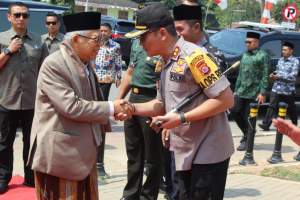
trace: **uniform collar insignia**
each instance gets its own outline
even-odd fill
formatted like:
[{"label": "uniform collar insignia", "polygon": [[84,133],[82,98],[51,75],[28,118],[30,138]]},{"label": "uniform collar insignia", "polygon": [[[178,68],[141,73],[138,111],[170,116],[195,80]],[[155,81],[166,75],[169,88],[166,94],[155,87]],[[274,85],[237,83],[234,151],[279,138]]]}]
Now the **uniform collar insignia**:
[{"label": "uniform collar insignia", "polygon": [[178,46],[176,46],[173,51],[172,55],[172,59],[174,60],[178,60],[179,55],[181,50]]}]

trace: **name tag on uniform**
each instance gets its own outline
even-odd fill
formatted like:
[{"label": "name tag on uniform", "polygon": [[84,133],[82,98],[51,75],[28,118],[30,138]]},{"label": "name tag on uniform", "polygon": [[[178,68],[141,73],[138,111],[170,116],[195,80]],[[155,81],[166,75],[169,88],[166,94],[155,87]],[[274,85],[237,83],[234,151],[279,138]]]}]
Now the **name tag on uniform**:
[{"label": "name tag on uniform", "polygon": [[207,88],[215,82],[221,77],[221,72],[217,65],[205,52],[200,49],[197,49],[190,55],[186,57],[186,61],[196,82],[204,89]]},{"label": "name tag on uniform", "polygon": [[175,62],[171,68],[170,75],[170,80],[173,81],[180,82],[184,81],[184,77],[185,65],[186,63],[184,59],[180,58],[176,63]]}]

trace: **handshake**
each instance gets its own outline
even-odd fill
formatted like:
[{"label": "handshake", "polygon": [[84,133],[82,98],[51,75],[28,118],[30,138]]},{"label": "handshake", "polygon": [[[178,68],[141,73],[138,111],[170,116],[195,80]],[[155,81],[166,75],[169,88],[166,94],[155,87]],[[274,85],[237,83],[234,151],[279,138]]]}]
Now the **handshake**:
[{"label": "handshake", "polygon": [[135,105],[125,100],[121,99],[122,100],[116,100],[113,102],[114,108],[114,116],[116,120],[118,120],[123,121],[131,118],[135,111]]}]

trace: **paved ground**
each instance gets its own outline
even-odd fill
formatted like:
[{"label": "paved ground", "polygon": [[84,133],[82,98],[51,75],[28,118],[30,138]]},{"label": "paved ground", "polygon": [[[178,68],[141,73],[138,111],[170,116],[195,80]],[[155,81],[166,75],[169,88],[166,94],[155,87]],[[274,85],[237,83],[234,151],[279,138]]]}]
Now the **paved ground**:
[{"label": "paved ground", "polygon": [[[236,174],[237,171],[254,169],[260,167],[266,167],[271,165],[265,160],[270,157],[273,151],[273,146],[275,138],[275,131],[263,132],[258,130],[256,139],[255,140],[255,147],[254,155],[257,165],[245,167],[238,164],[238,162],[244,157],[244,152],[235,152],[231,159],[228,180],[226,188],[225,199],[240,200],[257,199],[261,200],[298,199],[300,196],[300,183],[252,175]],[[113,132],[107,134],[107,138],[105,158],[106,171],[110,174],[110,178],[105,180],[99,180],[99,187],[100,195],[102,200],[117,200],[121,198],[123,188],[126,182],[126,158],[123,128],[122,123],[113,122]],[[289,139],[284,138],[282,151],[282,155],[285,161],[282,165],[293,165],[298,163],[292,159],[293,157],[299,150],[296,145],[292,143]],[[21,161],[22,149],[21,135],[16,138],[15,147],[14,174],[23,174],[23,165]],[[240,137],[239,131],[232,121],[231,125],[235,143],[236,145],[239,143]],[[164,200],[163,195],[159,194],[159,200]]]},{"label": "paved ground", "polygon": [[[266,160],[271,156],[273,151],[275,138],[275,130],[268,132],[263,132],[258,129],[255,140],[254,153],[254,157],[257,165],[244,167],[239,165],[238,163],[244,156],[244,152],[235,152],[231,159],[228,179],[226,187],[225,198],[227,200],[249,200],[253,199],[258,200],[275,200],[300,199],[300,183],[295,182],[263,177],[254,175],[238,174],[238,171],[256,170],[257,168],[272,167]],[[123,124],[120,122],[113,122],[112,123],[113,132],[107,134],[107,137],[105,159],[106,171],[110,174],[110,178],[105,180],[99,180],[100,200],[117,200],[121,198],[123,188],[126,183],[126,156],[123,129]],[[296,161],[293,160],[293,156],[298,152],[299,148],[287,138],[284,138],[282,148],[282,156],[285,161],[282,165],[299,165]],[[22,153],[22,142],[20,136],[16,138],[15,147],[14,174],[23,174]],[[239,142],[241,134],[235,123],[230,123],[235,144],[237,146]],[[110,95],[110,99],[114,99],[117,94],[117,91],[113,85]],[[163,195],[159,194],[159,200],[164,200]]]}]

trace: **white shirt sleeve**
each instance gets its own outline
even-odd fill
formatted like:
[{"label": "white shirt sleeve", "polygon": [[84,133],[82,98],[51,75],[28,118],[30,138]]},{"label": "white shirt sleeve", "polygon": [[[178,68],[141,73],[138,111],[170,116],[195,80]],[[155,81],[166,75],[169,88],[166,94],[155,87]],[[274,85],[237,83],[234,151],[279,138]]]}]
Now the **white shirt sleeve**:
[{"label": "white shirt sleeve", "polygon": [[110,116],[114,116],[114,106],[112,101],[108,101],[109,104]]}]

